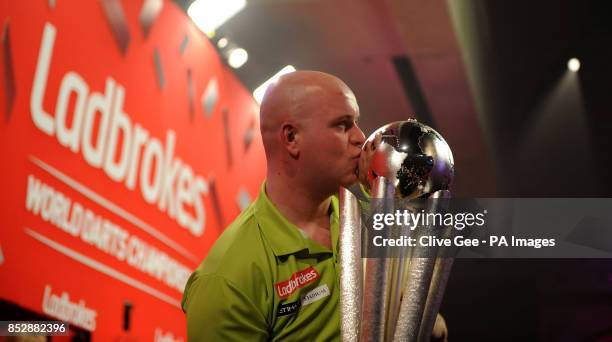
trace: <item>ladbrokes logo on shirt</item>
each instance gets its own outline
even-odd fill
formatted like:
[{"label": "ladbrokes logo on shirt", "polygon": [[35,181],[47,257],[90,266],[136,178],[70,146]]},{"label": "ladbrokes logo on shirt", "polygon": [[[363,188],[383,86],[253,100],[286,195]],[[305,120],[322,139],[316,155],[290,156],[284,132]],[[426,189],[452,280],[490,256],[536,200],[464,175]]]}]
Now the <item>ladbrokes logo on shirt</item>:
[{"label": "ladbrokes logo on shirt", "polygon": [[285,298],[289,296],[293,293],[298,289],[312,282],[320,277],[319,273],[311,266],[301,271],[294,273],[288,280],[281,282],[275,284],[276,291],[280,298]]}]

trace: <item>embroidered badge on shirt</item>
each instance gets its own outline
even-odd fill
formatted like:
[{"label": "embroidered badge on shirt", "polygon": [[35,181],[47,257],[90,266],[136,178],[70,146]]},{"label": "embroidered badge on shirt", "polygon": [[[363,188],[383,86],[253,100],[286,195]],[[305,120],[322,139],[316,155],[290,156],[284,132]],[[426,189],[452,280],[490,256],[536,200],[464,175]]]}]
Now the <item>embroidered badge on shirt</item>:
[{"label": "embroidered badge on shirt", "polygon": [[301,271],[294,273],[288,280],[281,282],[275,284],[276,292],[280,298],[285,298],[289,296],[299,289],[306,285],[311,283],[320,277],[319,273],[311,266]]},{"label": "embroidered badge on shirt", "polygon": [[302,306],[305,306],[310,304],[330,295],[330,291],[327,285],[323,284],[315,288],[304,295],[302,296],[301,301]]},{"label": "embroidered badge on shirt", "polygon": [[292,302],[286,303],[279,305],[276,315],[277,317],[289,315],[294,314],[298,311],[301,305],[300,301],[296,301]]}]

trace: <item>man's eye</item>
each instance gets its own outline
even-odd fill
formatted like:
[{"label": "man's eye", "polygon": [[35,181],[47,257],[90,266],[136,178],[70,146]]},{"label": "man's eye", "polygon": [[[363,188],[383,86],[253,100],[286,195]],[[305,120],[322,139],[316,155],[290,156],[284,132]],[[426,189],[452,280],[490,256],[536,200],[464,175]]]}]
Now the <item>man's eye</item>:
[{"label": "man's eye", "polygon": [[342,122],[338,124],[338,127],[340,127],[345,130],[350,129],[352,127],[353,123],[354,122],[350,122],[346,121],[344,122]]}]

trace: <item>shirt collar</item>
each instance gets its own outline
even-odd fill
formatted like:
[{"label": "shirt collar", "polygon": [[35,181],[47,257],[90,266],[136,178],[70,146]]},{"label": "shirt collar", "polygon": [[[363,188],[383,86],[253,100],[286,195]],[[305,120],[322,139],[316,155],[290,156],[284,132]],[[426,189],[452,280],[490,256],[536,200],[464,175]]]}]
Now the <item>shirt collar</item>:
[{"label": "shirt collar", "polygon": [[265,238],[271,246],[273,252],[276,256],[280,256],[297,253],[304,250],[308,250],[309,254],[328,253],[337,254],[338,230],[339,224],[338,216],[339,210],[337,197],[333,196],[331,201],[332,211],[332,215],[330,227],[332,240],[333,252],[318,244],[311,239],[304,236],[299,228],[282,215],[270,200],[266,194],[264,181],[261,187],[259,195],[254,205],[254,215]]}]

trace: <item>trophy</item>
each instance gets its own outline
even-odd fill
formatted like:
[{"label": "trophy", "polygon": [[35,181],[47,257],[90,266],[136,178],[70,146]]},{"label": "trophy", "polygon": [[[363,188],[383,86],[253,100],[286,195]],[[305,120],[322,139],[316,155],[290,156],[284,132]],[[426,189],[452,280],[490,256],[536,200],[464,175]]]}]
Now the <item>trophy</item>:
[{"label": "trophy", "polygon": [[[366,243],[368,231],[362,228],[362,213],[364,209],[353,192],[343,188],[340,192],[340,276],[341,331],[342,341],[429,341],[454,259],[443,254],[440,248],[432,247],[394,248],[388,251],[382,247],[376,258],[363,258],[370,246]],[[368,138],[368,142],[374,143],[376,136],[380,135],[378,146],[372,146],[373,154],[368,172],[368,184],[362,185],[369,198],[370,212],[391,213],[415,199],[427,199],[426,212],[436,212],[450,196],[449,187],[453,179],[454,165],[452,153],[447,143],[435,130],[410,118],[406,121],[394,122],[381,127]],[[380,233],[390,238],[397,238],[397,230],[385,230]],[[425,231],[417,228],[410,233],[417,237]],[[436,234],[448,234],[436,229]]]}]

